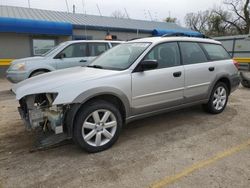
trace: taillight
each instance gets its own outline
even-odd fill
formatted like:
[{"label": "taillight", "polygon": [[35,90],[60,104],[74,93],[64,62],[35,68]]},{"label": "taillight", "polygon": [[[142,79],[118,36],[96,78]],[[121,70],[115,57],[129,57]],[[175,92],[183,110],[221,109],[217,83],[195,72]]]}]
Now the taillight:
[{"label": "taillight", "polygon": [[235,60],[233,60],[233,62],[236,68],[239,69],[239,63]]}]

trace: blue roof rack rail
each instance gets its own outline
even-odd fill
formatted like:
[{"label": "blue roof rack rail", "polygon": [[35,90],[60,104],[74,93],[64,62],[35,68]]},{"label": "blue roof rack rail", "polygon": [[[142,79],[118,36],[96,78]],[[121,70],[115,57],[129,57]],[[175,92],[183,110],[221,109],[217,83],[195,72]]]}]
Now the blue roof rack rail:
[{"label": "blue roof rack rail", "polygon": [[152,32],[152,36],[156,36],[161,37],[159,36],[164,37],[162,36],[166,37],[181,36],[190,37],[207,38],[209,38],[203,34],[199,32],[185,29],[181,30],[171,30],[173,29],[166,30],[158,29],[154,29]]},{"label": "blue roof rack rail", "polygon": [[192,37],[205,38],[209,38],[209,37],[203,34],[200,34],[200,36],[195,36],[184,33],[178,32],[176,33],[171,33],[162,35],[162,37],[174,37],[179,36],[188,37]]}]

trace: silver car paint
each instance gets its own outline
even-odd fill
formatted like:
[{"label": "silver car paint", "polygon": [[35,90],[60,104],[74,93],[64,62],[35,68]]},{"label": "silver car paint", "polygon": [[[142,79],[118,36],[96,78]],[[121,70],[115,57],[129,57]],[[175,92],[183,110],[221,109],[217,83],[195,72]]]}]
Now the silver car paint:
[{"label": "silver car paint", "polygon": [[[77,43],[107,43],[110,49],[112,47],[111,42],[107,41],[99,40],[89,40],[91,41],[86,40],[82,41],[78,40],[79,41],[69,41],[62,43],[56,48],[50,52],[48,56],[31,57],[13,60],[10,66],[6,72],[6,75],[7,79],[14,83],[16,83],[29,78],[32,73],[37,70],[46,70],[50,72],[55,70],[72,67],[79,66],[85,66],[89,64],[95,57],[94,56],[90,57],[65,58],[61,59],[55,59],[54,57],[64,49],[70,45]],[[26,68],[25,71],[13,70],[12,69],[13,66],[20,63],[24,63]],[[112,43],[122,43],[119,41],[112,41]],[[80,61],[83,60],[83,62]]]},{"label": "silver car paint", "polygon": [[[158,38],[140,39],[132,42],[152,42],[151,46],[126,70],[122,71],[117,71],[89,68],[72,68],[41,75],[22,82],[14,86],[13,90],[16,94],[18,100],[27,95],[42,93],[49,93],[54,92],[59,94],[53,103],[54,105],[65,104],[80,103],[84,102],[90,98],[99,94],[113,94],[121,99],[125,103],[127,119],[131,119],[134,117],[161,111],[164,109],[170,109],[179,106],[189,105],[191,102],[200,103],[208,100],[208,94],[216,81],[223,76],[230,78],[236,75],[238,71],[234,65],[232,60],[210,62],[193,65],[193,68],[188,65],[142,72],[137,73],[132,71],[137,65],[150,50],[152,48],[159,43],[171,41],[188,41],[207,42],[219,44],[219,42],[207,39],[175,37],[156,39]],[[182,77],[175,79],[171,75],[177,71],[182,71]],[[211,65],[215,66],[215,73],[210,73],[208,69]],[[169,79],[164,79],[163,74]],[[187,69],[188,75],[184,74]],[[195,99],[193,102],[191,99]]]}]

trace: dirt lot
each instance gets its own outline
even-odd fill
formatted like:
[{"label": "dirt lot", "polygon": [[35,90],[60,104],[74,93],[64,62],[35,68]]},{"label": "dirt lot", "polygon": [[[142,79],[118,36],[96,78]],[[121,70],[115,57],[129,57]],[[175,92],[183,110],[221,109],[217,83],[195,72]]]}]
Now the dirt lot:
[{"label": "dirt lot", "polygon": [[111,149],[97,154],[87,154],[72,143],[48,150],[34,152],[30,152],[35,138],[33,132],[26,132],[16,109],[17,103],[9,91],[10,84],[4,80],[0,80],[0,187],[89,187],[93,188],[100,187],[109,187],[116,188],[125,187],[129,188],[134,187],[190,187],[194,188],[207,187],[233,187],[250,187],[250,90],[241,88],[231,95],[227,109],[221,115],[211,115],[203,112],[200,106],[161,115],[134,122],[125,127],[119,140]]}]

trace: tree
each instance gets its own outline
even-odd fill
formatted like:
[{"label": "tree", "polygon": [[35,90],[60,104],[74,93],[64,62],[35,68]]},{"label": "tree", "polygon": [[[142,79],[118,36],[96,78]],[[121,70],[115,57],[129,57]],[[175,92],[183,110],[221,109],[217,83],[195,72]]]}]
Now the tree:
[{"label": "tree", "polygon": [[[249,8],[250,0],[224,0],[224,6],[215,8],[201,12],[195,13],[188,13],[185,18],[186,26],[196,31],[202,32],[206,35],[217,36],[226,35],[245,34],[249,34],[250,24],[250,17]],[[227,8],[225,11],[225,7]]]},{"label": "tree", "polygon": [[222,18],[224,22],[230,24],[233,28],[237,30],[238,34],[249,34],[250,24],[250,17],[249,8],[250,0],[225,0],[224,3],[228,9],[229,10],[228,12],[223,10],[224,9],[220,8],[219,9],[214,11],[215,13]]},{"label": "tree", "polygon": [[177,22],[177,18],[169,17],[168,17],[164,19],[165,22],[172,23],[176,23]]},{"label": "tree", "polygon": [[186,26],[193,30],[200,32],[205,33],[209,30],[208,25],[208,21],[210,17],[210,11],[206,10],[208,11],[200,11],[197,13],[188,13],[185,17],[185,22]]},{"label": "tree", "polygon": [[119,10],[117,10],[111,13],[111,17],[118,18],[126,18],[127,17],[125,13],[124,13]]}]

